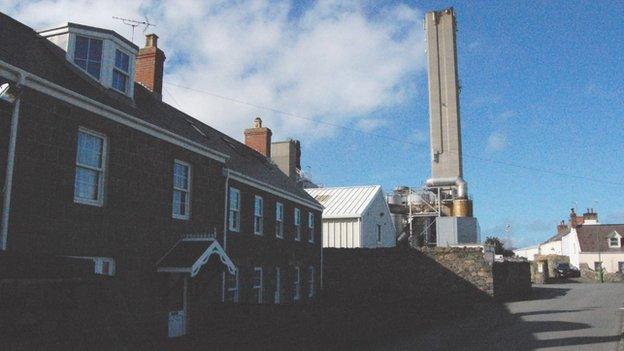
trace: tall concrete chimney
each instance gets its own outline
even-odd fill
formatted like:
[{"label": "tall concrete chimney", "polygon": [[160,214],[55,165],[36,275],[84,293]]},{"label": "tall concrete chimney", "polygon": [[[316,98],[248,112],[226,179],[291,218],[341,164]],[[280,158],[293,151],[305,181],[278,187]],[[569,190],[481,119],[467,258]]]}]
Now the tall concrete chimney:
[{"label": "tall concrete chimney", "polygon": [[462,156],[459,99],[459,90],[456,45],[456,23],[453,8],[449,8],[441,11],[433,11],[426,14],[425,23],[427,47],[430,130],[431,152],[431,171],[432,179],[451,179],[463,177],[462,166]]},{"label": "tall concrete chimney", "polygon": [[271,143],[272,131],[268,128],[262,126],[262,119],[258,117],[254,119],[254,127],[244,130],[245,140],[245,144],[250,147],[262,154],[268,158],[272,157],[271,156]]},{"label": "tall concrete chimney", "polygon": [[162,99],[162,91],[164,67],[164,62],[166,58],[164,53],[157,45],[158,36],[155,34],[148,34],[146,37],[146,43],[145,47],[140,49],[136,58],[135,81],[141,84],[154,93],[154,94],[158,99]]}]

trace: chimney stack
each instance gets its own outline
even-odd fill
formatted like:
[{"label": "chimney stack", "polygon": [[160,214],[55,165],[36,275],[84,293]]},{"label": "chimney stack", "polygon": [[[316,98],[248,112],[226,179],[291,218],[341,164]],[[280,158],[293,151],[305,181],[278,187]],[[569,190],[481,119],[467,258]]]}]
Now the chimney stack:
[{"label": "chimney stack", "polygon": [[583,218],[584,224],[598,224],[598,217],[597,213],[595,213],[593,208],[589,208],[583,215]]},{"label": "chimney stack", "polygon": [[272,131],[268,128],[262,126],[262,119],[258,117],[254,119],[254,127],[244,130],[245,140],[245,145],[257,151],[265,156],[265,157],[270,158],[271,156],[271,141]]},{"label": "chimney stack", "polygon": [[301,167],[301,149],[300,142],[297,140],[289,139],[285,141],[273,142],[271,148],[271,158],[278,168],[292,179],[295,180],[299,179]]},{"label": "chimney stack", "polygon": [[145,47],[140,49],[136,58],[135,81],[141,84],[154,93],[154,94],[160,101],[162,98],[162,91],[164,64],[166,58],[164,52],[157,47],[158,36],[155,34],[148,34],[146,37],[146,43]]},{"label": "chimney stack", "polygon": [[562,220],[557,226],[557,234],[559,235],[567,233],[569,231],[568,228],[568,226],[564,223],[566,222]]}]

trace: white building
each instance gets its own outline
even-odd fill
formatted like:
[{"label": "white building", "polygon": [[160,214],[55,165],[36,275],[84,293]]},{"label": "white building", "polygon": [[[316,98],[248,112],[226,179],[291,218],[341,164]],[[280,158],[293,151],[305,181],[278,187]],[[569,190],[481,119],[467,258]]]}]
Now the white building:
[{"label": "white building", "polygon": [[322,215],[323,247],[350,248],[368,248],[391,247],[396,246],[396,230],[381,186],[377,185],[361,186],[305,189],[307,192],[325,207]]},{"label": "white building", "polygon": [[535,255],[539,254],[540,247],[539,243],[538,245],[531,246],[523,248],[515,249],[513,251],[516,257],[523,257],[527,259],[529,261],[533,261]]},{"label": "white building", "polygon": [[569,234],[563,237],[562,242],[563,255],[569,256],[571,265],[579,268],[581,263],[586,263],[590,268],[595,270],[601,266],[607,273],[624,272],[624,247],[622,238],[624,237],[624,224],[603,225],[597,224],[591,225],[584,225],[573,228]]}]

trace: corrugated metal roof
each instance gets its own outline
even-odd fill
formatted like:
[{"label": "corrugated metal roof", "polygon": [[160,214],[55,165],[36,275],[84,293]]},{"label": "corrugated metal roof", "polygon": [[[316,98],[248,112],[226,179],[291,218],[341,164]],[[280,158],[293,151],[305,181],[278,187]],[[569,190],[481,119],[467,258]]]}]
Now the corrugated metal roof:
[{"label": "corrugated metal roof", "polygon": [[325,207],[323,213],[323,218],[356,218],[361,217],[369,205],[373,200],[377,193],[381,192],[381,186],[377,185],[371,185],[369,186],[337,187],[329,188],[314,188],[306,189],[307,192]]}]

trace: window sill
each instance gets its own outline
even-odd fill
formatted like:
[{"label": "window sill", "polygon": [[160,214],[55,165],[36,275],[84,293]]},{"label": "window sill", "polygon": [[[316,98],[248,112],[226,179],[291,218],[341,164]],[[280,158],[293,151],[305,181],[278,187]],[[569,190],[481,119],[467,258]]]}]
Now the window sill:
[{"label": "window sill", "polygon": [[184,220],[189,220],[190,218],[190,216],[189,215],[185,216],[181,215],[177,215],[173,214],[172,217],[173,219]]},{"label": "window sill", "polygon": [[101,200],[99,201],[95,200],[91,200],[79,198],[74,198],[74,203],[83,205],[87,205],[97,207],[103,207],[103,201]]}]

